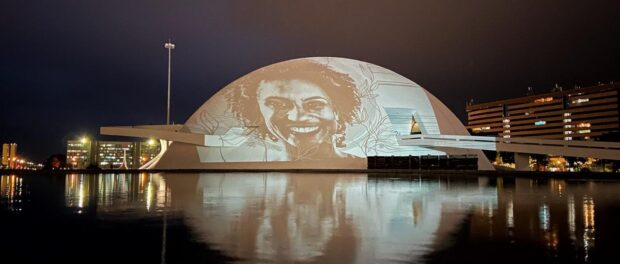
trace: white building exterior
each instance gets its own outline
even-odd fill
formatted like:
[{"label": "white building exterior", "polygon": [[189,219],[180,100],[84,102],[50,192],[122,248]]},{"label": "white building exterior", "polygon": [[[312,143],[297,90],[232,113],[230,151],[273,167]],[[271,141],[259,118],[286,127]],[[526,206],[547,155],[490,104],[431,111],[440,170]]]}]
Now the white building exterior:
[{"label": "white building exterior", "polygon": [[462,123],[448,108],[429,92],[414,82],[394,72],[376,65],[351,59],[323,57],[289,60],[264,67],[242,77],[223,88],[203,104],[183,125],[156,126],[108,127],[101,128],[101,134],[159,138],[165,141],[159,156],[144,168],[172,169],[366,169],[366,156],[406,156],[467,154],[478,155],[479,169],[493,169],[481,150],[410,145],[398,143],[400,137],[410,135],[469,135]]}]

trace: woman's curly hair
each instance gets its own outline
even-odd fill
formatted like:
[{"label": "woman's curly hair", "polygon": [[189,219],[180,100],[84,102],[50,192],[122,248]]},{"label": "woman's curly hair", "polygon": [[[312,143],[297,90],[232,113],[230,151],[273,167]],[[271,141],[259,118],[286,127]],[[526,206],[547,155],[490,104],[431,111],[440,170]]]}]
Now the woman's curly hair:
[{"label": "woman's curly hair", "polygon": [[258,104],[257,95],[258,88],[261,82],[278,81],[303,80],[314,84],[322,88],[329,98],[331,106],[338,116],[338,125],[343,128],[354,120],[360,109],[361,101],[355,84],[352,78],[347,74],[335,71],[328,66],[309,59],[298,60],[276,64],[262,68],[247,75],[232,83],[231,89],[227,92],[226,97],[230,110],[237,119],[242,122],[244,126],[256,129],[249,130],[263,138],[270,134],[265,125],[265,121],[262,115]]}]

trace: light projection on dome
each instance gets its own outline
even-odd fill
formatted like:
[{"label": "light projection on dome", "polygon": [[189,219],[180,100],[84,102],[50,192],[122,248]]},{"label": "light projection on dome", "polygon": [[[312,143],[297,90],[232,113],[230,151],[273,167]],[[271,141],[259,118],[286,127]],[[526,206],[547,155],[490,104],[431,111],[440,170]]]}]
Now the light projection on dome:
[{"label": "light projection on dome", "polygon": [[251,73],[228,85],[215,95],[192,116],[186,124],[191,132],[209,135],[210,143],[207,147],[197,147],[201,162],[258,162],[281,161],[297,162],[326,161],[330,163],[364,161],[367,156],[382,155],[445,155],[441,151],[409,146],[399,146],[395,136],[421,133],[420,128],[435,131],[439,129],[432,107],[423,89],[414,83],[392,72],[371,64],[352,60],[336,58],[309,58],[288,61],[265,67]]},{"label": "light projection on dome", "polygon": [[210,98],[181,126],[171,126],[152,128],[111,128],[107,134],[162,138],[168,141],[159,158],[149,164],[149,168],[168,169],[201,169],[205,168],[268,169],[338,168],[356,169],[367,168],[367,156],[410,156],[459,154],[472,154],[482,156],[479,150],[447,149],[402,144],[401,137],[418,134],[425,135],[469,135],[466,129],[451,111],[429,92],[410,80],[394,72],[370,63],[344,58],[316,57],[290,60],[263,67],[236,80],[223,88]]}]

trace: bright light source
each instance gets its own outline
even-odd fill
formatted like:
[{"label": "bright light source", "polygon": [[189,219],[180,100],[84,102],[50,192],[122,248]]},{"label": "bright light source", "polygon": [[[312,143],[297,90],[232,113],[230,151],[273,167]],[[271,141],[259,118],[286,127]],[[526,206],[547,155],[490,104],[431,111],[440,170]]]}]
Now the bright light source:
[{"label": "bright light source", "polygon": [[149,139],[147,142],[148,145],[151,146],[155,145],[155,140],[153,139]]},{"label": "bright light source", "polygon": [[88,138],[86,137],[82,137],[80,140],[81,143],[83,144],[88,142]]}]

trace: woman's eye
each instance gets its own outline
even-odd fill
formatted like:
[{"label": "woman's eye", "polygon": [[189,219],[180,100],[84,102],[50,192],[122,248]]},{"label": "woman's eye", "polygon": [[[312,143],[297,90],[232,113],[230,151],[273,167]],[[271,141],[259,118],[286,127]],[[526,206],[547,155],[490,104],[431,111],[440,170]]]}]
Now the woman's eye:
[{"label": "woman's eye", "polygon": [[285,102],[278,100],[266,100],[268,101],[264,104],[267,106],[274,109],[286,109],[288,106],[289,105]]},{"label": "woman's eye", "polygon": [[320,101],[312,101],[314,102],[310,102],[306,103],[307,110],[308,109],[314,111],[319,111],[325,108],[326,104],[324,102]]}]

